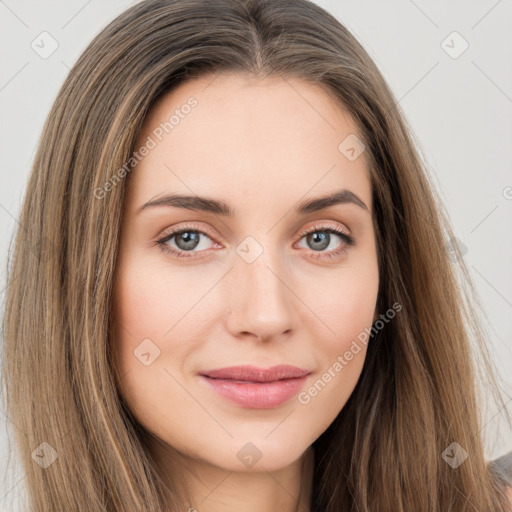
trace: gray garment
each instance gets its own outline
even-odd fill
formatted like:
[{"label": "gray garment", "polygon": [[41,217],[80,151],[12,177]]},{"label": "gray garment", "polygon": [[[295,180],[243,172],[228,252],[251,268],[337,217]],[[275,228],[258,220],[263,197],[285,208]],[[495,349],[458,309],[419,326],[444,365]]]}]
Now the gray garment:
[{"label": "gray garment", "polygon": [[494,475],[496,476],[502,485],[510,487],[512,490],[512,451],[494,460],[489,462],[489,467]]}]

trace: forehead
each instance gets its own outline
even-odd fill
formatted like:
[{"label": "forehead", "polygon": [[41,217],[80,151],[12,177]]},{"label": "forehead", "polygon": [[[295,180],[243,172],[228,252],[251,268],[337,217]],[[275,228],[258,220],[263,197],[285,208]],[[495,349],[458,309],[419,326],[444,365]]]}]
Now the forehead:
[{"label": "forehead", "polygon": [[261,205],[288,197],[295,201],[310,195],[317,195],[341,188],[350,188],[371,208],[371,193],[365,151],[353,161],[341,150],[347,146],[343,141],[362,138],[356,124],[346,110],[323,88],[300,79],[275,76],[260,79],[244,74],[221,74],[204,76],[181,84],[156,102],[147,115],[135,147],[152,146],[130,174],[130,200],[141,203],[159,194],[173,192],[213,196],[230,200],[257,201]]}]

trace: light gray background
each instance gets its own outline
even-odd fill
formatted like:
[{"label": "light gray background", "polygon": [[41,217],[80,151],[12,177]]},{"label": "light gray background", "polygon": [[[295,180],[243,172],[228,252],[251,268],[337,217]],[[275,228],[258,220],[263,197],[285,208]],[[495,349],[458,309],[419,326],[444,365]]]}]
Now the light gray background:
[{"label": "light gray background", "polygon": [[[363,0],[316,0],[318,4],[330,11],[356,36],[373,58],[390,84],[416,135],[421,150],[449,212],[456,236],[467,249],[465,257],[490,322],[490,347],[510,401],[512,376],[512,0],[431,1],[393,0],[384,2]],[[0,153],[1,157],[0,230],[1,275],[0,298],[3,307],[5,268],[9,240],[17,226],[17,217],[43,122],[68,71],[90,40],[110,21],[134,2],[115,0],[104,2],[97,0],[48,1],[0,0]],[[512,449],[512,435],[500,422],[502,417],[491,409],[485,416],[486,456],[492,459]],[[13,474],[10,466],[2,472],[3,481],[0,487],[0,510],[14,510],[19,495],[23,494],[24,472]],[[31,48],[32,41],[40,41],[42,31],[46,31],[59,43],[56,51],[45,60]],[[0,459],[4,468],[7,460],[6,434],[12,427],[1,407]],[[452,34],[455,30],[470,46],[455,59],[445,51],[458,52],[465,42]]]}]

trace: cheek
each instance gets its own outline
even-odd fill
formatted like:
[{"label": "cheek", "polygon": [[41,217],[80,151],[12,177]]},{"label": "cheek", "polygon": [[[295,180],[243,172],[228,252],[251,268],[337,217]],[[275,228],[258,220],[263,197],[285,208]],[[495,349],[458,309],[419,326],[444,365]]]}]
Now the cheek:
[{"label": "cheek", "polygon": [[125,330],[137,338],[152,337],[160,339],[174,326],[201,297],[207,290],[206,286],[208,282],[203,279],[203,288],[199,277],[197,283],[193,283],[193,277],[190,273],[178,270],[170,271],[169,265],[164,265],[145,254],[134,251],[132,255],[126,257],[119,264],[119,268],[114,290],[114,301],[115,317],[117,321]]},{"label": "cheek", "polygon": [[[174,369],[167,371],[171,366],[167,357],[169,348],[177,365],[186,358],[187,344],[182,342],[178,327],[172,331],[173,327],[186,312],[186,300],[181,292],[188,290],[183,277],[176,273],[171,278],[160,265],[145,264],[144,259],[133,257],[125,257],[119,263],[113,295],[114,323],[114,334],[112,346],[114,363],[118,380],[118,387],[130,411],[147,430],[152,431],[156,425],[172,425],[179,430],[176,436],[180,436],[179,422],[172,418],[171,410],[180,411],[180,402],[186,403],[177,385],[171,375],[175,373]],[[170,331],[167,337],[173,337],[173,343],[166,346],[163,342],[165,333]],[[194,404],[187,403],[190,409]],[[187,412],[183,409],[182,416]]]},{"label": "cheek", "polygon": [[134,250],[129,254],[125,253],[119,261],[113,295],[114,324],[113,359],[120,380],[120,386],[126,398],[132,402],[135,410],[143,402],[143,398],[158,389],[162,389],[169,385],[169,375],[164,371],[171,367],[179,371],[183,371],[183,365],[190,353],[197,349],[197,344],[191,343],[191,339],[200,339],[207,312],[204,308],[205,301],[201,301],[211,287],[211,279],[199,272],[194,278],[191,272],[180,270],[170,271],[169,267],[150,260],[147,255],[139,254]]},{"label": "cheek", "polygon": [[[143,395],[149,385],[150,379],[141,379],[137,386],[130,386],[130,382],[143,371],[146,375],[158,365],[160,355],[160,341],[162,332],[171,326],[171,313],[176,307],[170,293],[162,297],[161,283],[158,279],[159,273],[157,268],[142,264],[145,260],[139,260],[138,265],[135,257],[131,257],[125,252],[119,262],[113,293],[114,340],[112,345],[114,362],[121,380],[120,386],[129,392],[125,393],[130,399],[137,400],[137,395]],[[151,365],[144,365],[151,361]]]},{"label": "cheek", "polygon": [[372,261],[369,265],[361,265],[357,268],[341,268],[328,280],[323,280],[322,285],[311,298],[312,308],[327,329],[324,348],[332,357],[333,352],[347,349],[346,346],[356,337],[373,323],[376,307],[379,283],[378,271],[376,263]]},{"label": "cheek", "polygon": [[378,271],[375,264],[370,264],[359,272],[339,272],[336,279],[331,280],[323,293],[310,296],[313,308],[322,322],[314,321],[327,334],[316,338],[320,363],[318,373],[305,390],[298,397],[299,404],[309,408],[312,415],[324,419],[315,435],[320,435],[323,431],[337,416],[349,398],[359,379],[365,359],[375,312],[378,290]]}]

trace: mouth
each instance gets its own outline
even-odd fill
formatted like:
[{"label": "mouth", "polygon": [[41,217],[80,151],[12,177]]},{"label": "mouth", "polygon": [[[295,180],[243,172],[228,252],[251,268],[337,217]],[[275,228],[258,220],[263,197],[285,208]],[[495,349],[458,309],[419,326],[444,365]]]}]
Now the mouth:
[{"label": "mouth", "polygon": [[267,369],[255,367],[250,365],[236,366],[229,367],[207,371],[199,374],[214,379],[222,379],[235,381],[259,383],[266,382],[273,382],[287,379],[291,379],[303,377],[309,374],[309,371],[295,366],[283,364],[271,367]]},{"label": "mouth", "polygon": [[222,397],[241,407],[256,409],[265,409],[279,407],[296,395],[303,386],[310,372],[300,368],[288,365],[280,365],[265,369],[246,365],[207,371],[199,374],[200,379],[208,384],[209,388]]}]

